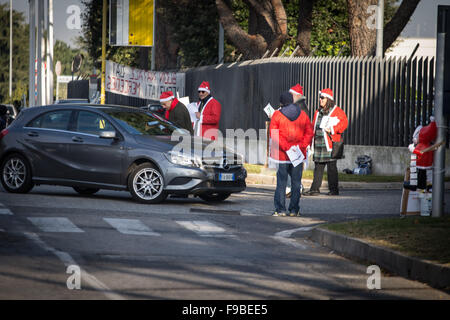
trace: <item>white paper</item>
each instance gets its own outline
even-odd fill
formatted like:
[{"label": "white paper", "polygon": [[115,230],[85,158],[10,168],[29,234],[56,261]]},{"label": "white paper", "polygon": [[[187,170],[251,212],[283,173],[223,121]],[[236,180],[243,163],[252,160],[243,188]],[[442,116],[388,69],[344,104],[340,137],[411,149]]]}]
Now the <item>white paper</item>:
[{"label": "white paper", "polygon": [[294,167],[295,167],[303,162],[304,158],[305,160],[304,155],[300,149],[298,145],[294,146],[293,146],[286,152],[290,160]]},{"label": "white paper", "polygon": [[320,124],[320,128],[323,129],[330,129],[338,124],[340,121],[338,117],[323,116],[322,120]]},{"label": "white paper", "polygon": [[268,103],[264,109],[264,110],[269,118],[271,118],[273,114],[275,111],[273,107],[272,107],[270,103]]},{"label": "white paper", "polygon": [[186,106],[188,110],[190,115],[191,121],[194,125],[195,127],[195,124],[197,121],[198,120],[195,114],[197,111],[198,113],[198,107],[196,102],[193,102],[186,105]]}]

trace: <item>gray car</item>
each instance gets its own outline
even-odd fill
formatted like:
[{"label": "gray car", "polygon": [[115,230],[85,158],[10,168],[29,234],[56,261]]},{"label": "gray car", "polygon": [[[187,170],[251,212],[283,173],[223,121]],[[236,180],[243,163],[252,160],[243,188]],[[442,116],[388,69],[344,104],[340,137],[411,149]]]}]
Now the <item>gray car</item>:
[{"label": "gray car", "polygon": [[[135,200],[145,203],[157,203],[163,201],[170,194],[188,195],[193,194],[207,201],[222,201],[233,193],[245,190],[246,171],[243,167],[241,156],[224,149],[215,148],[212,154],[205,156],[204,151],[208,143],[187,135],[185,131],[151,113],[136,108],[107,105],[56,105],[30,108],[24,109],[10,127],[0,133],[0,181],[7,192],[26,193],[35,185],[47,184],[73,187],[79,194],[93,194],[100,189],[128,190]],[[173,133],[182,138],[189,138],[191,148],[189,152],[177,150],[178,141],[172,141]]]}]

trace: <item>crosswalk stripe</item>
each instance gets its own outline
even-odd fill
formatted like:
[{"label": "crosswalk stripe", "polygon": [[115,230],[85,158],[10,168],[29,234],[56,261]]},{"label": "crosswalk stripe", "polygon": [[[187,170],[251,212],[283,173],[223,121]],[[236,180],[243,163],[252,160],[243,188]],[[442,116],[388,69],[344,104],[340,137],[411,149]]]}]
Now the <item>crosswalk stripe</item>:
[{"label": "crosswalk stripe", "polygon": [[234,237],[234,235],[227,233],[225,229],[214,224],[208,221],[200,221],[176,221],[176,223],[180,225],[189,230],[194,232],[200,236],[205,237]]},{"label": "crosswalk stripe", "polygon": [[9,209],[5,208],[0,208],[0,215],[13,215],[13,214]]},{"label": "crosswalk stripe", "polygon": [[134,235],[157,236],[161,235],[158,233],[153,231],[145,225],[140,221],[135,219],[122,219],[106,218],[102,218],[109,224],[123,234]]},{"label": "crosswalk stripe", "polygon": [[84,231],[79,228],[72,223],[69,219],[61,217],[42,217],[38,218],[28,218],[34,225],[44,232],[51,232],[72,233],[83,233]]}]

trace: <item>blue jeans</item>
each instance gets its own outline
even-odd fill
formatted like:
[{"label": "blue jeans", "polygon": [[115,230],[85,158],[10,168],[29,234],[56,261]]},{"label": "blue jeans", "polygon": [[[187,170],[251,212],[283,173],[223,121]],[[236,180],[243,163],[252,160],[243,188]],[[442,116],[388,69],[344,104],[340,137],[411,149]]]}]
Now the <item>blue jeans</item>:
[{"label": "blue jeans", "polygon": [[286,212],[285,197],[286,199],[286,188],[288,177],[289,175],[291,178],[291,196],[289,206],[289,212],[298,213],[300,209],[299,207],[300,197],[300,189],[303,167],[302,163],[295,168],[291,163],[280,163],[277,172],[277,183],[274,198],[275,212]]}]

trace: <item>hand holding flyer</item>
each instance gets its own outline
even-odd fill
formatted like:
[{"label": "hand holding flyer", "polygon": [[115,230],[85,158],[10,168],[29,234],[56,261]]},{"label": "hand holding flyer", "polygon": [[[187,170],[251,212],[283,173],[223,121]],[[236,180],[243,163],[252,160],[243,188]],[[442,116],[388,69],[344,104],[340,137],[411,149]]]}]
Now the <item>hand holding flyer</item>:
[{"label": "hand holding flyer", "polygon": [[305,158],[304,155],[300,149],[298,145],[294,145],[296,146],[293,146],[287,151],[286,152],[290,160],[294,167],[295,167],[302,163]]},{"label": "hand holding flyer", "polygon": [[271,118],[273,114],[275,111],[269,102],[264,109],[264,110],[269,118]]}]

